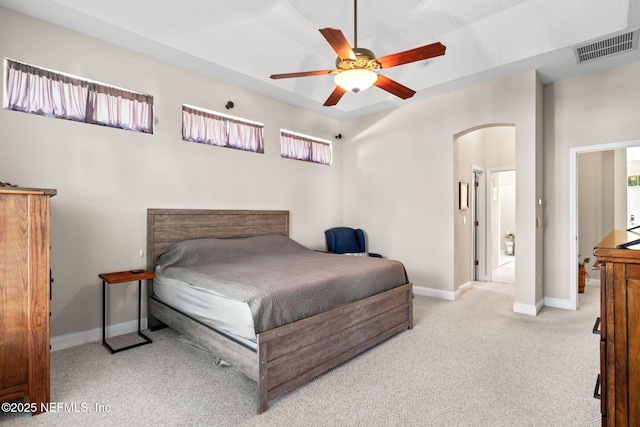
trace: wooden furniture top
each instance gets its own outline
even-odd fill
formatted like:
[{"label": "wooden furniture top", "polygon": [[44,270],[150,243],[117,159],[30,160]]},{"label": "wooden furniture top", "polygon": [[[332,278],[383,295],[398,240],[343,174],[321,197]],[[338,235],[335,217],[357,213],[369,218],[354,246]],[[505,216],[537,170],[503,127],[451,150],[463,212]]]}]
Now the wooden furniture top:
[{"label": "wooden furniture top", "polygon": [[640,239],[640,233],[632,232],[624,230],[613,230],[599,243],[595,247],[593,253],[601,262],[612,261],[628,263],[635,263],[640,264],[640,244],[635,245],[627,248],[618,248],[618,245],[626,243],[635,240]]},{"label": "wooden furniture top", "polygon": [[16,187],[0,187],[0,194],[4,193],[9,194],[29,194],[56,196],[58,190],[52,189],[28,188]]},{"label": "wooden furniture top", "polygon": [[138,273],[134,273],[134,271],[140,271],[138,270],[133,270],[131,271],[126,271],[109,273],[105,273],[99,274],[99,277],[109,284],[112,284],[128,282],[151,279],[156,278],[155,274],[146,270],[143,270]]}]

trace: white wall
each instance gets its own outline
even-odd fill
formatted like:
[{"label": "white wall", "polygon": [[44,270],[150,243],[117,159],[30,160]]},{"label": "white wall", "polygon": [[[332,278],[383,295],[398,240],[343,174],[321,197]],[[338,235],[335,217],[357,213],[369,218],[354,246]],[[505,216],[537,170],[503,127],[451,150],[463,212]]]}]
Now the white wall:
[{"label": "white wall", "polygon": [[570,172],[571,150],[583,149],[599,145],[612,144],[640,139],[640,121],[638,117],[638,100],[640,96],[640,63],[633,63],[605,71],[546,85],[544,89],[545,124],[544,145],[546,218],[544,259],[545,267],[545,297],[566,300],[571,298],[569,286],[570,280],[575,273],[576,264],[570,258],[571,243],[570,234],[571,213],[570,200]]},{"label": "white wall", "polygon": [[[77,33],[0,8],[0,56],[154,95],[157,124],[153,135],[67,121],[0,109],[0,179],[28,187],[56,188],[59,194],[52,199],[52,268],[54,277],[51,326],[52,337],[97,328],[101,325],[101,301],[99,273],[127,270],[146,266],[146,258],[139,255],[140,249],[146,249],[146,208],[282,209],[291,210],[291,237],[313,248],[324,249],[324,229],[342,224],[342,164],[341,143],[334,144],[334,165],[327,166],[280,158],[279,150],[279,129],[283,128],[331,140],[341,129],[338,121],[278,102],[237,87],[92,39]],[[181,141],[181,106],[182,102],[265,123],[265,155]],[[127,322],[136,318],[136,286],[115,285],[111,297],[113,314],[109,323]],[[231,99],[237,107],[227,112],[223,106]]]},{"label": "white wall", "polygon": [[541,248],[541,232],[535,228],[536,217],[542,215],[536,204],[537,194],[541,193],[541,181],[535,179],[539,164],[539,83],[533,71],[501,80],[429,99],[416,101],[391,111],[351,121],[344,130],[344,218],[346,224],[356,224],[367,230],[371,249],[404,262],[409,276],[415,285],[428,288],[446,297],[454,295],[458,288],[454,278],[454,222],[457,210],[457,184],[454,173],[454,141],[456,136],[476,128],[497,124],[514,124],[516,136],[516,170],[528,179],[517,179],[518,188],[516,212],[518,223],[515,232],[521,240],[516,282],[516,303],[533,311],[542,297],[540,264],[534,259]]},{"label": "white wall", "polygon": [[628,162],[627,163],[627,174],[630,175],[636,175],[640,174],[640,160],[633,160]]}]

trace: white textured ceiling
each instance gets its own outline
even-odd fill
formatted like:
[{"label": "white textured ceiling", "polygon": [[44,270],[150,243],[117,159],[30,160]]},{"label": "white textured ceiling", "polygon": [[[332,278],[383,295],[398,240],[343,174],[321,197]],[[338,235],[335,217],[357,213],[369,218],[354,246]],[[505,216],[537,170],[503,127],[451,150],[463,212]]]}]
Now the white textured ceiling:
[{"label": "white textured ceiling", "polygon": [[530,70],[537,70],[544,83],[558,80],[640,60],[638,50],[578,65],[573,50],[577,45],[640,28],[640,0],[628,0],[364,0],[358,2],[358,46],[373,50],[378,57],[439,41],[447,47],[446,55],[421,63],[407,64],[379,72],[418,92],[411,100],[401,100],[375,87],[357,94],[347,93],[336,107],[322,107],[323,103],[334,88],[333,77],[328,75],[271,81],[270,74],[334,68],[336,55],[317,29],[328,27],[341,29],[352,45],[354,41],[353,0],[179,0],[0,0],[1,6],[185,67],[295,105],[340,119],[346,119],[392,108],[405,103]]}]

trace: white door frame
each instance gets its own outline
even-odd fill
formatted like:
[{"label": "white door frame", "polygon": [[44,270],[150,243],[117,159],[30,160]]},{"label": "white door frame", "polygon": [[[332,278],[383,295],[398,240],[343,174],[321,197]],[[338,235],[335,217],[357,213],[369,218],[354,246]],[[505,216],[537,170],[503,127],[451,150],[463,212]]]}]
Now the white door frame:
[{"label": "white door frame", "polygon": [[570,243],[568,265],[572,267],[569,268],[569,309],[577,310],[578,290],[576,273],[578,266],[578,220],[577,167],[577,158],[578,154],[584,153],[622,149],[633,147],[640,146],[640,140],[627,141],[601,144],[577,147],[570,148],[569,165],[570,182],[569,195],[569,241]]},{"label": "white door frame", "polygon": [[[485,173],[483,169],[477,166],[472,166],[471,177],[472,177],[471,200],[472,205],[471,226],[472,233],[471,254],[471,280],[487,281],[486,270],[487,272],[486,263],[486,203],[485,190],[486,186],[484,177]],[[475,180],[472,178],[477,174],[478,178],[478,187],[475,187]],[[478,265],[474,266],[477,259]],[[476,222],[479,224],[477,227]]]}]

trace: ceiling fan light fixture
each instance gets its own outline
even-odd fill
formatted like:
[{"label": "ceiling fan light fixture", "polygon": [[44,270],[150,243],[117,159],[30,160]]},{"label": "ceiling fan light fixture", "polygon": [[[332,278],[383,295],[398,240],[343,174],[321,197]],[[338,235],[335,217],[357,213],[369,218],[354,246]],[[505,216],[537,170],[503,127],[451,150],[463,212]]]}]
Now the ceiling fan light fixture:
[{"label": "ceiling fan light fixture", "polygon": [[407,99],[415,95],[415,91],[383,75],[372,71],[385,69],[423,60],[422,67],[426,66],[426,60],[435,57],[445,54],[446,47],[438,42],[380,57],[376,57],[371,50],[358,47],[357,38],[357,0],[354,0],[354,47],[351,47],[341,30],[333,28],[323,28],[319,30],[322,35],[337,55],[335,70],[317,70],[271,75],[270,78],[277,79],[333,74],[336,86],[323,105],[328,107],[336,105],[347,91],[355,93],[365,90],[373,85],[385,91],[402,99]]},{"label": "ceiling fan light fixture", "polygon": [[356,93],[367,89],[373,85],[378,79],[378,74],[368,69],[352,69],[343,71],[337,74],[334,79],[335,84],[348,91]]}]

